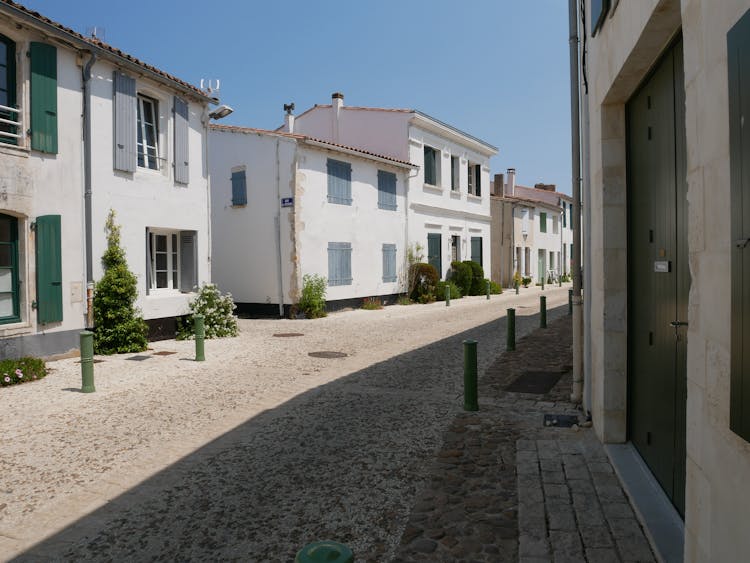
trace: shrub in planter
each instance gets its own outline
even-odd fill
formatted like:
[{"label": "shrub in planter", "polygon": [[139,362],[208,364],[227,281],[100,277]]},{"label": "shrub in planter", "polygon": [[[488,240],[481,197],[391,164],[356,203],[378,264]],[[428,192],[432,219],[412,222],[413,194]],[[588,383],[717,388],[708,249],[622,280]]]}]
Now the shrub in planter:
[{"label": "shrub in planter", "polygon": [[411,294],[411,299],[420,303],[429,303],[435,301],[435,296],[437,284],[439,280],[439,276],[436,269],[431,264],[423,263],[417,263],[410,266],[413,271],[409,273],[415,281],[414,289]]},{"label": "shrub in planter", "polygon": [[462,295],[470,295],[473,273],[471,266],[468,262],[454,261],[451,264],[451,268],[449,278],[459,289]]},{"label": "shrub in planter", "polygon": [[327,286],[327,279],[323,276],[316,274],[305,274],[303,277],[303,285],[299,301],[296,308],[307,318],[318,318],[327,316],[325,299]]},{"label": "shrub in planter", "polygon": [[102,257],[104,273],[101,279],[96,283],[93,303],[94,313],[94,351],[98,354],[128,353],[144,351],[147,346],[147,326],[140,312],[134,305],[138,294],[136,277],[128,268],[125,252],[120,243],[120,226],[115,224],[115,212],[111,209],[105,225],[107,233],[107,248]]},{"label": "shrub in planter", "polygon": [[25,357],[18,359],[8,359],[0,361],[0,387],[8,386],[27,382],[43,378],[47,375],[47,371],[44,361],[40,359],[31,357]]},{"label": "shrub in planter", "polygon": [[189,303],[190,314],[178,321],[178,339],[189,339],[194,338],[194,315],[199,314],[203,315],[205,328],[205,338],[209,339],[216,338],[238,336],[238,324],[233,312],[236,307],[230,293],[223,295],[215,284],[209,283],[204,283],[199,290],[197,297]]},{"label": "shrub in planter", "polygon": [[450,299],[458,299],[462,297],[461,291],[457,285],[453,281],[449,280],[450,281],[438,281],[436,287],[436,301],[444,301],[445,297],[446,287],[450,287]]},{"label": "shrub in planter", "polygon": [[472,276],[471,285],[468,295],[483,295],[486,291],[486,286],[484,280],[484,272],[482,266],[477,262],[469,260],[470,261],[464,261],[465,264],[468,264],[472,271]]}]

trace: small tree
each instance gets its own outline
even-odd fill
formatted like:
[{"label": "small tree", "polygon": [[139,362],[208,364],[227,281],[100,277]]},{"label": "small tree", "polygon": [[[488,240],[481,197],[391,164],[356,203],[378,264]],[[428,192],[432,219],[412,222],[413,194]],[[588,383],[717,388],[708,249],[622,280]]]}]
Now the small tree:
[{"label": "small tree", "polygon": [[303,286],[297,308],[308,318],[317,318],[326,316],[326,304],[325,300],[327,284],[327,279],[323,276],[316,274],[305,274],[303,277]]},{"label": "small tree", "polygon": [[216,285],[211,283],[204,283],[200,288],[197,295],[189,304],[190,314],[178,320],[178,331],[177,338],[181,340],[194,338],[194,314],[203,314],[204,322],[205,338],[209,339],[227,337],[234,337],[238,335],[239,330],[237,318],[232,313],[237,308],[230,293],[223,295]]},{"label": "small tree", "polygon": [[96,284],[93,304],[94,308],[94,349],[96,354],[107,354],[137,352],[145,350],[147,346],[147,326],[138,310],[134,305],[137,298],[137,278],[128,268],[124,250],[121,246],[120,237],[120,226],[116,224],[114,211],[110,210],[105,226],[107,234],[107,248],[102,257],[104,275]]},{"label": "small tree", "polygon": [[407,248],[406,255],[407,265],[406,269],[403,273],[405,284],[406,295],[411,296],[419,280],[418,274],[419,274],[418,270],[413,267],[417,264],[422,263],[424,256],[424,247],[418,243],[414,243]]}]

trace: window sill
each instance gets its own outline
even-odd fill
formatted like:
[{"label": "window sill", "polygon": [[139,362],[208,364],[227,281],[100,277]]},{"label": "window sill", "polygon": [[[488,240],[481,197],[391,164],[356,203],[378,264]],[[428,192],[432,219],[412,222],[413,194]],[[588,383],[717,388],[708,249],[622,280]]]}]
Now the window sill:
[{"label": "window sill", "polygon": [[30,155],[30,151],[26,146],[21,146],[5,143],[0,142],[0,154],[5,154],[19,157],[28,158]]},{"label": "window sill", "polygon": [[444,189],[440,187],[432,184],[424,183],[422,188],[426,191],[429,191],[442,194]]},{"label": "window sill", "polygon": [[481,202],[483,200],[482,196],[477,196],[473,194],[467,194],[467,201],[477,202]]},{"label": "window sill", "polygon": [[0,338],[4,337],[8,337],[20,335],[25,334],[30,332],[32,327],[31,327],[30,323],[21,321],[12,321],[5,324],[0,324]]},{"label": "window sill", "polygon": [[461,198],[461,193],[458,191],[452,191],[451,190],[450,195],[452,199],[460,200]]},{"label": "window sill", "polygon": [[146,296],[147,299],[150,298],[173,297],[193,293],[196,291],[185,292],[181,290],[177,289],[159,288],[152,288]]},{"label": "window sill", "polygon": [[247,204],[232,204],[229,206],[233,209],[239,209],[246,208],[247,206]]},{"label": "window sill", "polygon": [[382,210],[391,211],[397,211],[397,206],[390,206],[378,204],[378,209]]}]

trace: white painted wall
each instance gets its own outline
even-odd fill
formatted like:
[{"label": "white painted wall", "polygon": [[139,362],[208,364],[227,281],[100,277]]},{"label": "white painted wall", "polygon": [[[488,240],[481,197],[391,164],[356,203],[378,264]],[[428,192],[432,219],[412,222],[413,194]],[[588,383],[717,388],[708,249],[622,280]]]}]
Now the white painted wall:
[{"label": "white painted wall", "polygon": [[[82,101],[80,68],[76,66],[76,58],[73,52],[57,45],[58,91],[58,154],[52,155],[30,150],[30,141],[28,137],[17,147],[0,144],[0,213],[17,217],[19,232],[19,265],[21,322],[0,325],[0,337],[28,336],[82,329],[84,325],[85,299],[83,233],[83,197],[81,115]],[[38,325],[31,304],[36,297],[35,237],[29,226],[39,215],[61,215],[63,322]],[[16,62],[20,78],[18,82],[18,103],[22,110],[24,129],[28,128],[30,122],[29,77],[29,59],[26,55],[30,41],[48,41],[28,29],[19,30],[4,19],[0,24],[0,34],[16,41]]]},{"label": "white painted wall", "polygon": [[[212,177],[212,214],[214,278],[220,287],[231,292],[238,303],[279,304],[278,258],[274,217],[279,213],[276,177],[276,145],[279,147],[279,188],[281,197],[295,197],[294,207],[281,209],[282,282],[285,305],[297,302],[304,273],[328,276],[328,242],[350,242],[352,246],[352,285],[328,287],[327,301],[393,294],[402,291],[400,282],[382,282],[382,243],[396,244],[399,275],[404,263],[405,216],[404,199],[405,173],[403,169],[362,157],[310,146],[295,138],[270,133],[244,132],[212,129],[209,142]],[[327,202],[327,158],[348,162],[352,165],[352,206]],[[377,170],[393,171],[397,176],[397,211],[378,209]],[[245,165],[248,189],[248,206],[232,208],[230,170]]]},{"label": "white painted wall", "polygon": [[173,164],[173,91],[161,85],[141,77],[136,77],[136,91],[157,100],[159,112],[159,154],[164,160],[159,171],[137,167],[134,174],[113,170],[113,65],[107,62],[98,62],[92,70],[92,121],[94,125],[92,140],[92,193],[94,277],[98,280],[103,274],[100,259],[106,247],[104,225],[110,208],[115,210],[129,266],[138,278],[139,297],[137,303],[146,319],[173,317],[187,312],[189,300],[195,297],[195,293],[182,293],[178,290],[153,290],[146,296],[146,228],[197,231],[199,272],[198,277],[199,283],[210,281],[209,254],[208,183],[204,162],[204,128],[201,121],[204,106],[194,101],[189,101],[189,185],[179,184],[174,181]]}]

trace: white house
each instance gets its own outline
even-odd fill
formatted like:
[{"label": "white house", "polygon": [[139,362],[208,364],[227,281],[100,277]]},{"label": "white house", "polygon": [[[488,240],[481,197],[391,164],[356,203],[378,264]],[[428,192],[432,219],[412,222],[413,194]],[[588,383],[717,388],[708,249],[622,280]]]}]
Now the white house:
[{"label": "white house", "polygon": [[208,184],[204,150],[208,104],[214,101],[197,88],[101,42],[79,34],[13,2],[2,0],[0,4],[0,357],[61,354],[77,346],[79,329],[90,325],[90,296],[87,287],[101,276],[100,258],[106,246],[104,225],[109,209],[115,209],[130,267],[139,278],[139,306],[157,334],[177,316],[186,312],[189,293],[198,282],[209,279]]},{"label": "white house", "polygon": [[498,152],[492,145],[416,110],[345,106],[342,93],[333,93],[331,105],[315,105],[294,119],[294,132],[363,149],[415,164],[418,168],[407,177],[405,196],[408,244],[418,243],[424,248],[425,260],[434,265],[443,278],[448,271],[451,261],[472,259],[482,264],[488,275],[491,270],[490,245],[490,223],[489,159]]},{"label": "white house", "polygon": [[571,270],[572,242],[572,197],[556,191],[556,185],[536,184],[534,188],[517,185],[515,181],[515,169],[507,170],[507,183],[503,174],[497,174],[492,185],[492,199],[493,239],[492,243],[493,277],[505,285],[511,285],[515,271],[538,282],[550,279],[557,280],[560,275],[569,274]]},{"label": "white house", "polygon": [[697,1],[693,0],[585,1],[585,66],[581,67],[590,88],[582,89],[583,157],[584,232],[591,255],[584,265],[584,398],[597,434],[617,461],[634,460],[627,474],[637,504],[654,532],[657,548],[676,546],[671,559],[692,562],[747,561],[750,550],[750,274],[750,126],[750,0]]},{"label": "white house", "polygon": [[[304,274],[317,274],[328,279],[326,300],[330,308],[361,305],[364,297],[376,297],[389,302],[403,292],[406,242],[406,180],[414,165],[403,160],[298,134],[212,124],[209,135],[209,148],[211,168],[213,266],[214,282],[233,294],[240,314],[288,315],[290,306],[298,301]],[[289,114],[287,124],[295,119]]]}]

